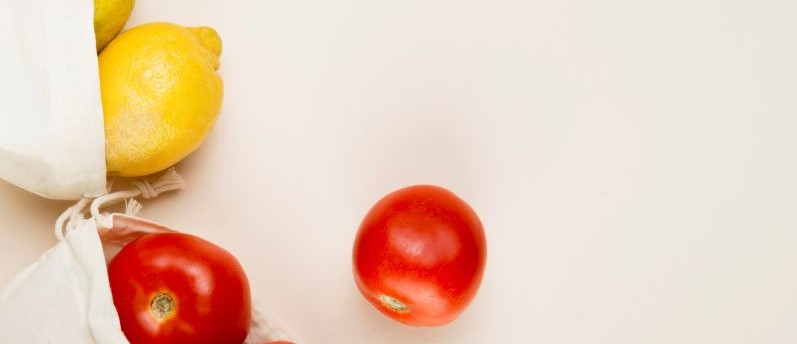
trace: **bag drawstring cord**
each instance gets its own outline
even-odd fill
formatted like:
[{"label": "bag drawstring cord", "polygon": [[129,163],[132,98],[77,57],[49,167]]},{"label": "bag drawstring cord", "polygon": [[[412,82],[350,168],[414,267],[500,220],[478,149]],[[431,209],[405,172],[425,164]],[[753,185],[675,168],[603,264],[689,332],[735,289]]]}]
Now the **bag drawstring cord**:
[{"label": "bag drawstring cord", "polygon": [[134,215],[140,211],[143,206],[134,199],[139,196],[145,199],[154,198],[165,192],[179,189],[185,186],[184,180],[174,168],[170,168],[158,179],[154,182],[142,179],[135,181],[130,189],[105,194],[96,198],[83,197],[74,205],[65,210],[58,218],[55,223],[54,234],[59,241],[63,240],[67,232],[75,228],[80,220],[84,219],[83,210],[90,204],[89,210],[92,218],[103,228],[112,228],[112,217],[105,213],[100,213],[100,208],[126,199],[125,214]]}]

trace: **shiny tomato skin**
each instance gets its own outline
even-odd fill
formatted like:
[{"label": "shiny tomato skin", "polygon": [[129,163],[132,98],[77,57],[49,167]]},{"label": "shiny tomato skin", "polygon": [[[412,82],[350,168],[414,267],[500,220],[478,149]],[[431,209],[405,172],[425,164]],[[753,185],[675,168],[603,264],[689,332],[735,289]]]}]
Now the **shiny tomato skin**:
[{"label": "shiny tomato skin", "polygon": [[379,310],[390,318],[410,326],[442,326],[456,319],[472,300],[480,287],[486,260],[486,240],[481,221],[470,206],[450,191],[441,187],[429,185],[416,185],[394,191],[377,202],[367,214],[359,227],[353,250],[353,266],[355,281],[362,294]]},{"label": "shiny tomato skin", "polygon": [[241,344],[248,333],[251,320],[251,299],[248,281],[240,264],[229,252],[207,241],[192,235],[180,233],[157,233],[143,236],[125,246],[109,264],[108,271],[113,298],[120,320],[122,329],[131,344],[145,343],[154,344],[188,343],[197,344]]}]

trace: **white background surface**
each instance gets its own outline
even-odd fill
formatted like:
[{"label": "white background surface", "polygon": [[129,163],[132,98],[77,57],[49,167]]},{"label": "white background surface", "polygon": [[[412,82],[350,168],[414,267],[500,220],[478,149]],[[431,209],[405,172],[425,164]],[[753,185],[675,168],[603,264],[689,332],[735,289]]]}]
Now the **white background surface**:
[{"label": "white background surface", "polygon": [[[209,238],[236,254],[248,271],[255,293],[305,343],[797,343],[797,134],[797,3],[790,1],[424,1],[138,1],[129,25],[159,20],[216,27],[224,40],[221,72],[226,86],[223,112],[207,144],[178,167],[189,183],[188,189],[146,203],[143,216]],[[384,318],[360,297],[351,276],[350,249],[360,219],[377,199],[391,190],[414,183],[436,183],[452,189],[477,210],[486,228],[490,252],[483,287],[471,307],[452,325],[435,329],[409,329]],[[4,284],[53,244],[52,223],[67,203],[47,201],[0,182],[0,284]]]}]

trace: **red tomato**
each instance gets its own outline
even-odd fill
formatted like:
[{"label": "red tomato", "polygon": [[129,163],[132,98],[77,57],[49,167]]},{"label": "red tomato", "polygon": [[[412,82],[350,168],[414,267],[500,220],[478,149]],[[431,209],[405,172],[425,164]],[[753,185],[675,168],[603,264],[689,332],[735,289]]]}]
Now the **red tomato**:
[{"label": "red tomato", "polygon": [[387,195],[374,205],[361,223],[353,249],[353,267],[356,284],[363,295],[379,310],[390,318],[411,326],[441,326],[454,320],[473,299],[481,283],[486,257],[486,240],[481,222],[470,206],[451,192],[441,187],[426,185],[418,185],[404,188]]},{"label": "red tomato", "polygon": [[109,265],[108,272],[114,303],[119,314],[122,329],[131,344],[141,343],[156,344],[174,343],[211,344],[242,343],[249,332],[251,317],[251,301],[248,280],[238,261],[227,251],[205,240],[191,235],[178,233],[159,233],[144,236],[132,242],[122,249]]}]

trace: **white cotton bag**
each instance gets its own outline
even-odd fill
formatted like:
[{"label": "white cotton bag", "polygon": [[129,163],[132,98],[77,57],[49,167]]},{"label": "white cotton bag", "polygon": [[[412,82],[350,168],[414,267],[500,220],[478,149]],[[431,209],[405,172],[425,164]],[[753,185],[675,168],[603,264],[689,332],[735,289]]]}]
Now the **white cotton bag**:
[{"label": "white cotton bag", "polygon": [[4,67],[0,80],[0,178],[34,193],[53,199],[76,200],[84,196],[96,196],[105,192],[106,173],[104,128],[93,23],[93,0],[0,0],[0,66]]},{"label": "white cotton bag", "polygon": [[113,305],[101,243],[93,220],[83,220],[79,221],[58,244],[43,255],[37,262],[20,273],[0,294],[0,332],[5,343],[127,343],[120,326],[118,316]]}]

